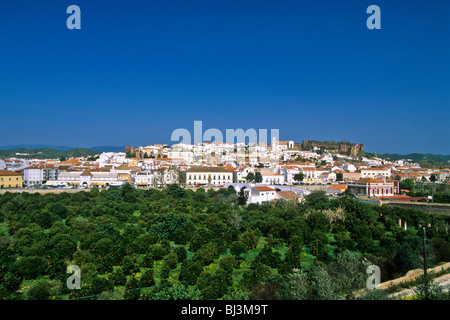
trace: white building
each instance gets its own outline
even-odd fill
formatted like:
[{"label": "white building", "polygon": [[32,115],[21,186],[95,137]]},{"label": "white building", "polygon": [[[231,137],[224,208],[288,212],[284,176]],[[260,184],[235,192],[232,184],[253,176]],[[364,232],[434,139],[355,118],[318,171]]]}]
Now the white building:
[{"label": "white building", "polygon": [[320,174],[318,170],[315,169],[317,168],[302,168],[302,172],[304,175],[304,181],[319,181],[319,174]]},{"label": "white building", "polygon": [[188,164],[192,164],[194,161],[194,155],[193,151],[168,151],[168,158],[173,159],[179,159],[183,160],[184,163]]},{"label": "white building", "polygon": [[284,151],[289,149],[293,149],[295,144],[294,145],[294,141],[277,141],[276,137],[272,137],[272,151]]},{"label": "white building", "polygon": [[32,166],[30,167],[24,168],[23,173],[23,181],[25,186],[30,187],[34,186],[43,185],[50,180],[57,180],[59,172],[58,168],[50,166]]},{"label": "white building", "polygon": [[120,179],[119,173],[89,171],[86,170],[82,172],[80,171],[73,171],[61,172],[58,176],[58,180],[51,180],[46,183],[47,185],[58,186],[75,186],[85,188],[94,187],[92,186],[101,187],[118,186],[123,185],[125,181]]},{"label": "white building", "polygon": [[244,167],[237,171],[237,180],[238,182],[242,182],[246,181],[246,178],[249,173],[255,173],[254,168],[248,167]]},{"label": "white building", "polygon": [[146,172],[138,172],[140,173],[136,173],[134,181],[135,186],[138,187],[142,187],[155,186],[159,184],[159,178],[158,180],[154,173]]},{"label": "white building", "polygon": [[334,172],[322,172],[319,176],[322,181],[325,182],[332,182],[336,181],[336,173]]},{"label": "white building", "polygon": [[285,183],[285,176],[278,173],[270,172],[262,172],[261,174],[262,178],[262,182],[261,183],[263,184],[280,185]]},{"label": "white building", "polygon": [[23,174],[23,179],[24,185],[28,187],[42,185],[43,183],[43,178],[42,169],[36,166],[32,166],[24,169]]},{"label": "white building", "polygon": [[378,158],[370,159],[363,157],[362,160],[363,162],[369,164],[367,165],[377,166],[382,165],[383,161],[382,159]]},{"label": "white building", "polygon": [[128,166],[124,164],[117,166],[110,169],[111,174],[112,173],[116,173],[125,174],[131,175],[131,174],[133,170]]},{"label": "white building", "polygon": [[100,154],[98,159],[96,160],[99,164],[99,167],[104,167],[110,165],[119,165],[128,163],[128,161],[126,158],[126,153],[122,152],[114,153],[116,152],[105,152]]},{"label": "white building", "polygon": [[325,154],[325,156],[324,154],[320,160],[325,161],[328,163],[334,163],[333,157],[329,154]]},{"label": "white building", "polygon": [[360,169],[361,173],[361,178],[389,178],[391,174],[391,169],[377,168],[368,168],[364,169]]},{"label": "white building", "polygon": [[207,167],[195,166],[197,167],[192,167],[186,171],[186,185],[222,185],[233,182],[233,172],[221,167]]},{"label": "white building", "polygon": [[265,202],[269,202],[275,199],[276,199],[277,195],[276,194],[276,190],[270,187],[266,186],[255,186],[250,188],[250,190],[245,189],[244,194],[248,197],[247,202],[248,203],[256,203],[261,204]]},{"label": "white building", "polygon": [[[289,199],[297,201],[301,201],[305,195],[311,194],[311,191],[295,187],[290,186],[276,185],[271,185],[267,186],[259,185],[252,183],[229,183],[224,185],[225,188],[233,187],[238,194],[242,191],[247,198],[247,203],[261,203],[266,201],[270,201],[278,199]],[[277,194],[271,194],[274,190]],[[298,196],[294,196],[295,193]]]},{"label": "white building", "polygon": [[292,183],[297,182],[294,177],[296,175],[301,173],[301,169],[299,167],[295,166],[291,166],[285,165],[287,166],[284,166],[279,169],[279,173],[284,175],[285,181],[285,182],[289,184],[294,184]]},{"label": "white building", "polygon": [[343,164],[341,168],[345,171],[351,172],[355,172],[358,168],[354,165],[349,163],[344,163],[346,164]]}]

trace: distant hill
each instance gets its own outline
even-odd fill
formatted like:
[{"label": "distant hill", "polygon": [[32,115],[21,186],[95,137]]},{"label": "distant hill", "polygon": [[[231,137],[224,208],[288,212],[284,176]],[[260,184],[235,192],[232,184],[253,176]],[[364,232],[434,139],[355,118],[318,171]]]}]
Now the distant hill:
[{"label": "distant hill", "polygon": [[31,145],[24,144],[20,145],[16,145],[4,146],[0,146],[0,150],[4,150],[21,149],[46,149],[48,148],[60,150],[70,150],[77,149],[76,147],[64,146],[44,145]]},{"label": "distant hill", "polygon": [[125,146],[98,146],[86,148],[83,148],[67,146],[44,145],[28,145],[24,144],[22,145],[18,145],[0,146],[0,150],[4,150],[27,149],[54,149],[66,151],[74,150],[79,149],[88,149],[103,152],[124,152],[125,148]]},{"label": "distant hill", "polygon": [[91,147],[88,149],[104,152],[125,152],[125,146],[97,146],[93,147]]},{"label": "distant hill", "polygon": [[0,158],[11,158],[11,157],[28,159],[32,158],[39,159],[58,159],[62,157],[67,157],[65,158],[74,157],[86,157],[96,155],[102,152],[86,148],[77,148],[69,150],[60,150],[53,148],[42,148],[38,149],[20,148],[15,148],[17,149],[0,150]]},{"label": "distant hill", "polygon": [[404,155],[402,154],[396,154],[386,153],[384,154],[379,154],[380,157],[385,159],[389,158],[392,162],[393,161],[404,159],[411,159],[413,163],[414,162],[446,162],[450,161],[450,155],[445,155],[427,154],[413,153]]}]

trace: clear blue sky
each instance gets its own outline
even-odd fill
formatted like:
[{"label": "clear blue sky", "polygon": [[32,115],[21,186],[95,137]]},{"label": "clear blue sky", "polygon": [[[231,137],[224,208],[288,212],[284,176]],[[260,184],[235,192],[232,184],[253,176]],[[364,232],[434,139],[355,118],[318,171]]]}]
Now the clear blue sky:
[{"label": "clear blue sky", "polygon": [[[45,144],[84,147],[103,145],[143,145],[170,142],[171,132],[179,127],[193,131],[193,120],[202,120],[204,129],[280,129],[280,140],[344,140],[364,144],[368,152],[425,153],[450,154],[450,1],[388,1],[212,0],[90,1],[84,0],[1,0],[0,8],[0,145],[29,144]],[[381,8],[381,30],[370,30],[366,28],[367,6],[375,4]],[[73,3],[81,8],[81,30],[68,30],[66,9]]]}]

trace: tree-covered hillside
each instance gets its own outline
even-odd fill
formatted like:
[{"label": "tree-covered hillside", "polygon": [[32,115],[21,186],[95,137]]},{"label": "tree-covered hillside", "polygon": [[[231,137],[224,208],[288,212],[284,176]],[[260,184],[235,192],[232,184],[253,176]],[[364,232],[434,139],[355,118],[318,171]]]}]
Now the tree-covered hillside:
[{"label": "tree-covered hillside", "polygon": [[[327,199],[323,193],[311,193],[301,205],[280,201],[274,204],[256,205],[238,205],[241,199],[234,189],[206,190],[200,188],[195,191],[172,185],[165,189],[136,190],[128,184],[122,188],[96,189],[71,193],[5,193],[0,196],[0,299],[235,299],[336,299],[352,296],[352,292],[365,287],[367,276],[366,269],[369,264],[379,265],[382,282],[405,274],[408,270],[421,267],[423,257],[420,248],[422,226],[427,230],[427,259],[429,267],[450,259],[449,255],[448,217],[428,214],[398,207],[374,207],[345,197],[333,200]],[[67,289],[66,282],[69,276],[66,268],[76,264],[81,270],[81,289]],[[408,225],[407,230],[399,225],[399,219]]]},{"label": "tree-covered hillside", "polygon": [[379,155],[383,158],[388,158],[392,161],[394,161],[404,159],[404,160],[411,159],[411,161],[416,163],[421,161],[428,162],[449,162],[450,160],[450,155],[425,154],[416,153],[406,154],[400,154],[384,153],[386,154],[381,154]]},{"label": "tree-covered hillside", "polygon": [[96,155],[102,153],[91,149],[82,148],[67,150],[60,150],[52,148],[30,149],[20,148],[18,149],[0,150],[0,159],[10,158],[12,157],[25,159],[29,159],[33,158],[36,159],[59,159],[63,157],[67,158],[72,157],[86,157]]}]

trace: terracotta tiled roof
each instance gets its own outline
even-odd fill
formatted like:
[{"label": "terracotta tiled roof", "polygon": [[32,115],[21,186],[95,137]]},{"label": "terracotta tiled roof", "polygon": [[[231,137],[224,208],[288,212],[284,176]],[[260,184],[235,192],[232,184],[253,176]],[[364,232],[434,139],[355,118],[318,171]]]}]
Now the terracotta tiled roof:
[{"label": "terracotta tiled roof", "polygon": [[225,169],[229,171],[236,171],[236,170],[233,166],[229,165],[224,166]]},{"label": "terracotta tiled roof", "polygon": [[81,175],[82,176],[91,176],[92,175],[89,170],[85,170]]},{"label": "terracotta tiled roof", "polygon": [[261,172],[262,176],[282,176],[278,173],[270,172],[262,172],[262,174]]},{"label": "terracotta tiled roof", "polygon": [[59,162],[61,163],[68,164],[81,164],[81,162],[80,162],[76,159],[71,159],[63,161]]},{"label": "terracotta tiled roof", "polygon": [[130,167],[126,166],[128,165],[123,164],[114,169],[117,170],[131,170]]},{"label": "terracotta tiled roof", "polygon": [[338,190],[347,189],[347,185],[331,185],[333,186],[329,186],[328,189]]},{"label": "terracotta tiled roof", "polygon": [[186,171],[188,172],[230,172],[230,171],[222,167],[207,167],[197,166],[195,167],[191,167],[191,168]]},{"label": "terracotta tiled roof", "polygon": [[0,170],[0,176],[21,176],[21,174],[13,171],[7,170]]},{"label": "terracotta tiled roof", "polygon": [[392,182],[393,180],[376,179],[368,178],[362,178],[354,182],[365,183],[377,183],[386,182],[384,181],[388,182]]},{"label": "terracotta tiled roof", "polygon": [[293,191],[277,191],[277,195],[278,194],[282,197],[286,199],[297,199],[301,197]]},{"label": "terracotta tiled roof", "polygon": [[254,187],[252,188],[258,191],[275,191],[274,189],[266,186],[261,186],[257,187]]}]

